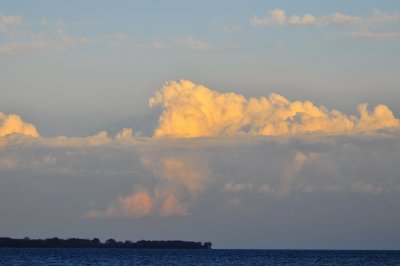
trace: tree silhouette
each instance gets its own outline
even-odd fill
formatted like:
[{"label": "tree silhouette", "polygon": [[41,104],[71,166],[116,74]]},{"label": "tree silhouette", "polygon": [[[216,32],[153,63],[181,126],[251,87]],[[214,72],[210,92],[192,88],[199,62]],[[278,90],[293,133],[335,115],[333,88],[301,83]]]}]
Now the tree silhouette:
[{"label": "tree silhouette", "polygon": [[24,248],[28,247],[33,248],[125,248],[148,249],[210,249],[213,243],[209,242],[196,242],[190,241],[170,240],[154,241],[142,240],[134,242],[128,240],[124,242],[118,241],[111,238],[102,243],[98,238],[88,239],[73,238],[65,239],[60,239],[56,237],[45,239],[31,239],[27,237],[20,239],[14,239],[6,237],[0,237],[0,248],[4,247],[13,248]]}]

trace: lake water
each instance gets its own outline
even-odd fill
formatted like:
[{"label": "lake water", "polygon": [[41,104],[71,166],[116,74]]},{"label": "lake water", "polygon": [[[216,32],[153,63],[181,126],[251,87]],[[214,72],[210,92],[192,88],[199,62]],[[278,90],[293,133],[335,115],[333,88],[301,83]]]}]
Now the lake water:
[{"label": "lake water", "polygon": [[219,249],[211,250],[146,250],[124,249],[71,249],[55,248],[45,249],[23,248],[0,248],[0,265],[104,265],[400,265],[400,251],[340,251],[318,250],[223,250]]}]

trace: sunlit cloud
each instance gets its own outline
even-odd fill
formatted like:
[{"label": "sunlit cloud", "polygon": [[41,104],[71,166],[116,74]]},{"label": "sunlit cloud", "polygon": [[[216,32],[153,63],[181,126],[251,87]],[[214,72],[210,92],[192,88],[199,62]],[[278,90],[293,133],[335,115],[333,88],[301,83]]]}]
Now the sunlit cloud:
[{"label": "sunlit cloud", "polygon": [[40,135],[39,134],[35,126],[29,123],[24,122],[20,116],[15,114],[5,115],[4,113],[0,112],[0,137],[2,137],[6,136],[10,134],[19,134],[32,137],[37,137]]},{"label": "sunlit cloud", "polygon": [[104,211],[95,210],[91,210],[84,216],[87,218],[106,218],[119,217],[138,218],[150,216],[166,217],[173,216],[184,216],[188,214],[188,207],[178,199],[176,195],[172,194],[164,193],[152,195],[145,191],[140,191],[129,195],[123,196],[119,196],[118,199],[109,204]]},{"label": "sunlit cloud", "polygon": [[153,200],[147,192],[143,191],[140,191],[133,194],[125,196],[121,196],[114,202],[109,205],[105,211],[90,210],[84,217],[90,218],[113,217],[141,217],[150,215],[152,213],[154,206]]},{"label": "sunlit cloud", "polygon": [[125,128],[116,134],[115,139],[117,141],[123,143],[131,143],[133,140],[133,130],[130,128]]},{"label": "sunlit cloud", "polygon": [[178,200],[175,195],[171,194],[168,194],[170,195],[166,196],[161,206],[160,211],[160,216],[165,217],[171,216],[175,215],[184,216],[188,214],[188,207],[183,203]]},{"label": "sunlit cloud", "polygon": [[[166,158],[162,158],[160,164],[161,162],[161,171],[155,174],[159,174],[162,179],[168,182],[175,182],[182,185],[194,196],[200,191],[204,189],[204,183],[207,179],[207,176],[200,172],[195,170],[195,165],[191,165],[183,160],[175,158],[168,157]],[[150,165],[151,169],[157,169],[157,165]]]},{"label": "sunlit cloud", "polygon": [[329,110],[322,106],[318,106],[309,101],[302,102],[298,101],[291,102],[282,96],[274,93],[267,97],[253,98],[247,98],[237,93],[221,93],[190,81],[184,80],[178,82],[167,82],[162,89],[156,92],[149,102],[150,107],[158,105],[162,107],[163,111],[159,120],[159,125],[154,134],[155,137],[197,137],[246,134],[255,135],[294,135],[314,133],[325,134],[344,134],[371,133],[381,129],[390,128],[400,129],[400,122],[386,105],[377,105],[372,112],[367,111],[367,104],[360,104],[359,109],[359,117],[346,115],[336,110]]}]

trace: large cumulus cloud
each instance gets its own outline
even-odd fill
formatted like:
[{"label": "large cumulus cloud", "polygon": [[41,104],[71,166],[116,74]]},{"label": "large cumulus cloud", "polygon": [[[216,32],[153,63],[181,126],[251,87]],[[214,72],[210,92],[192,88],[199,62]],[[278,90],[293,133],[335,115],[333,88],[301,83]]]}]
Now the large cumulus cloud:
[{"label": "large cumulus cloud", "polygon": [[362,104],[358,107],[359,111],[359,117],[346,115],[336,110],[329,110],[322,106],[318,106],[309,101],[302,102],[298,101],[291,102],[282,96],[274,93],[267,97],[253,98],[247,98],[235,93],[221,93],[190,81],[184,80],[177,82],[167,82],[149,101],[150,106],[160,105],[164,109],[159,121],[159,125],[154,134],[155,137],[193,137],[227,135],[247,134],[256,135],[294,135],[312,133],[335,134],[349,134],[370,133],[380,129],[391,128],[400,129],[400,123],[387,106],[381,104],[374,107],[372,112],[368,111],[367,104]]}]

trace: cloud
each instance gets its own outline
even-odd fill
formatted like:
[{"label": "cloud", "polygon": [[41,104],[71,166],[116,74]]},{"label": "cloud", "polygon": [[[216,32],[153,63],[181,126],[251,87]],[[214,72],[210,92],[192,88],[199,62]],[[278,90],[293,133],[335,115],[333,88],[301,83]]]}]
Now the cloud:
[{"label": "cloud", "polygon": [[[71,40],[67,42],[62,40],[48,39],[36,39],[30,41],[18,43],[14,42],[0,45],[0,54],[11,55],[21,53],[28,53],[44,51],[49,51],[58,52],[64,50],[68,45],[72,45],[76,42]],[[83,39],[78,43],[87,43],[88,41],[87,39]]]},{"label": "cloud", "polygon": [[164,43],[157,41],[153,41],[155,42],[147,43],[138,43],[133,46],[140,49],[147,49],[160,50],[167,47],[168,45],[165,43]]},{"label": "cloud", "polygon": [[360,31],[358,32],[354,32],[350,33],[350,36],[359,39],[378,40],[400,40],[400,32],[390,31],[391,32],[379,31]]},{"label": "cloud", "polygon": [[110,203],[104,211],[95,210],[91,210],[84,216],[87,218],[106,218],[119,217],[138,218],[150,216],[166,217],[175,216],[184,216],[188,214],[188,207],[177,199],[178,198],[173,194],[165,194],[151,195],[146,191],[141,191],[125,196],[119,196],[117,200]]},{"label": "cloud", "polygon": [[[156,147],[158,146],[149,139],[147,140],[150,150],[142,147],[140,153],[141,174],[147,176],[147,180],[141,184],[135,186],[140,186],[139,191],[127,196],[120,196],[106,207],[104,211],[94,210],[89,211],[85,216],[89,218],[114,217],[127,217],[136,218],[148,216],[166,217],[175,216],[184,216],[189,215],[189,206],[198,200],[199,195],[204,191],[209,183],[211,178],[204,166],[204,162],[199,162],[192,156],[188,157],[183,154],[175,155],[168,152],[169,147]],[[134,142],[132,147],[137,148],[138,143]],[[144,212],[139,208],[146,207]]]},{"label": "cloud", "polygon": [[171,195],[166,196],[162,204],[160,211],[160,216],[166,217],[175,215],[184,216],[188,214],[188,207],[177,199],[173,194],[169,194]]},{"label": "cloud", "polygon": [[142,217],[150,215],[152,213],[154,206],[153,200],[148,193],[144,191],[142,191],[126,196],[122,196],[118,197],[118,200],[110,204],[105,211],[90,210],[84,217],[90,218],[113,217]]},{"label": "cloud", "polygon": [[49,138],[39,135],[34,125],[26,123],[17,115],[6,115],[0,112],[0,193],[15,179],[25,184],[28,190],[42,187],[43,183],[63,187],[63,181],[89,179],[85,189],[93,192],[84,196],[87,202],[96,202],[78,215],[90,218],[116,218],[171,217],[189,216],[209,200],[218,208],[229,206],[230,211],[247,206],[261,208],[263,202],[272,197],[281,202],[295,195],[343,194],[382,196],[400,193],[399,167],[398,163],[399,122],[387,106],[378,104],[369,112],[366,104],[359,105],[359,116],[350,116],[307,102],[292,102],[277,94],[258,98],[248,98],[235,93],[221,93],[189,81],[172,81],[164,85],[150,100],[150,106],[161,105],[162,109],[160,120],[153,137],[137,137],[130,128],[124,128],[113,137],[105,131],[83,137],[58,136]]},{"label": "cloud", "polygon": [[6,37],[0,45],[0,55],[10,55],[31,53],[52,52],[61,52],[70,47],[75,47],[84,46],[95,43],[104,43],[115,47],[119,47],[130,38],[124,33],[117,33],[109,35],[93,37],[78,35],[70,33],[66,30],[68,25],[61,20],[52,22],[45,19],[41,19],[39,30],[33,28],[31,24],[22,25],[25,27],[16,27],[22,24],[23,20],[21,16],[0,16],[0,33],[4,32],[8,33]]},{"label": "cloud", "polygon": [[125,128],[116,134],[115,139],[117,141],[121,143],[131,143],[133,140],[133,130],[130,128]]},{"label": "cloud", "polygon": [[[155,173],[159,175],[161,179],[170,182],[176,182],[179,184],[181,184],[194,196],[200,191],[204,188],[204,183],[207,179],[207,176],[198,171],[194,170],[194,165],[191,165],[183,160],[171,157],[167,157],[162,159],[160,163],[161,168],[160,171]],[[152,170],[158,168],[154,164],[150,166]]]},{"label": "cloud", "polygon": [[122,207],[122,211],[124,215],[129,216],[131,215],[144,216],[148,215],[152,210],[153,206],[153,202],[149,195],[147,193],[143,192],[138,192],[134,194],[129,196],[124,197],[120,197],[118,198],[118,202]]},{"label": "cloud", "polygon": [[224,191],[235,192],[237,192],[249,190],[253,190],[254,186],[252,183],[237,183],[229,182],[225,184],[223,188]]},{"label": "cloud", "polygon": [[[75,137],[59,136],[51,138],[42,138],[38,140],[42,144],[47,146],[62,147],[70,147],[93,146],[100,146],[112,143],[113,141],[109,136],[106,131],[101,131],[96,134],[91,136],[81,137]],[[117,134],[116,141],[122,142],[127,140],[120,136],[126,134],[126,132],[121,132]]]},{"label": "cloud", "polygon": [[[279,172],[280,172],[276,177],[277,181],[274,186],[264,182],[260,183],[244,182],[238,183],[232,182],[228,182],[224,184],[223,191],[226,192],[237,193],[241,192],[248,193],[267,193],[276,196],[281,197],[285,197],[290,194],[292,190],[296,190],[296,185],[294,185],[299,174],[306,162],[310,162],[313,155],[311,154],[307,155],[302,152],[298,151],[293,155],[293,160],[285,159]],[[304,190],[306,191],[311,189],[311,186],[307,186]],[[270,182],[272,180],[267,180]]]},{"label": "cloud", "polygon": [[[1,137],[1,141],[7,141],[8,145],[0,145],[0,193],[23,186],[26,192],[46,198],[48,194],[40,194],[37,189],[45,186],[47,193],[59,194],[62,187],[64,203],[79,192],[79,209],[73,214],[93,219],[116,218],[140,219],[146,217],[175,217],[188,216],[212,209],[239,213],[244,208],[259,210],[273,198],[275,203],[284,202],[294,197],[303,198],[309,195],[316,197],[336,197],[360,195],[378,197],[395,196],[400,193],[399,164],[399,134],[382,134],[362,135],[358,134],[330,135],[312,135],[266,136],[247,135],[183,139],[135,137],[130,129],[124,129],[113,138],[103,131],[92,136],[82,137],[28,138],[17,134]],[[87,201],[96,203],[86,209]],[[377,115],[382,113],[378,108]]]},{"label": "cloud", "polygon": [[356,192],[364,193],[369,194],[380,194],[386,191],[385,187],[378,183],[379,184],[374,184],[366,182],[362,180],[358,180],[352,184],[352,189]]},{"label": "cloud", "polygon": [[127,41],[129,37],[127,37],[129,36],[123,33],[118,33],[113,35],[112,34],[111,38],[113,41],[119,43]]},{"label": "cloud", "polygon": [[137,43],[133,46],[140,49],[144,49],[159,50],[166,49],[183,48],[195,51],[204,51],[212,49],[212,46],[209,44],[192,36],[187,36],[185,37],[178,37],[171,40],[161,41],[156,41],[145,43]]},{"label": "cloud", "polygon": [[[116,145],[133,145],[135,141],[135,137],[133,135],[133,130],[129,128],[124,128],[114,136],[116,137],[109,136],[108,132],[103,130],[93,135],[81,137],[70,137],[66,136],[46,137],[40,136],[34,125],[24,122],[20,116],[14,114],[12,115],[5,115],[0,112],[0,146],[10,143],[18,143],[22,145],[29,145],[33,143],[39,145],[50,147],[91,147],[109,145],[109,144]],[[23,138],[26,136],[37,138],[34,141],[30,138]]]},{"label": "cloud", "polygon": [[219,32],[226,33],[231,33],[242,32],[242,28],[238,26],[221,26],[223,27],[219,28]]},{"label": "cloud", "polygon": [[339,26],[362,25],[370,25],[394,22],[400,21],[400,13],[387,13],[377,10],[373,10],[372,16],[368,17],[362,17],[347,15],[348,14],[336,13],[331,14],[321,17],[317,17],[311,14],[297,15],[287,16],[285,11],[281,9],[277,8],[270,11],[264,17],[260,17],[254,16],[249,22],[254,26],[262,26],[267,25],[276,24],[284,26],[286,25],[297,26],[323,26],[334,25]]},{"label": "cloud", "polygon": [[[7,39],[5,43],[0,44],[0,54],[9,55],[22,53],[49,52],[56,52],[63,51],[66,47],[84,45],[88,44],[93,41],[85,36],[76,36],[66,33],[64,27],[64,23],[60,21],[51,24],[44,19],[41,24],[46,28],[47,33],[29,32],[23,32],[16,30],[12,33],[20,38],[18,42],[13,39]],[[15,21],[22,21],[22,17],[21,19]]]},{"label": "cloud", "polygon": [[183,38],[178,38],[174,39],[174,43],[179,46],[181,46],[192,49],[193,50],[198,50],[202,51],[204,50],[208,50],[212,47],[207,43],[205,42],[197,39],[192,36],[188,36]]},{"label": "cloud", "polygon": [[377,105],[370,114],[365,103],[359,106],[360,118],[346,115],[336,110],[329,110],[322,106],[317,106],[309,101],[302,102],[298,101],[291,102],[282,96],[273,93],[268,97],[252,98],[248,99],[241,95],[234,93],[221,93],[186,80],[177,82],[173,81],[165,84],[148,102],[151,107],[158,105],[162,107],[163,111],[159,119],[159,125],[154,134],[155,137],[172,137],[176,138],[247,134],[254,135],[294,135],[314,133],[325,134],[347,134],[370,133],[386,128],[400,129],[400,122],[386,105]]},{"label": "cloud", "polygon": [[262,18],[259,18],[255,16],[251,21],[251,24],[254,26],[266,25],[271,24],[279,24],[283,25],[286,23],[287,19],[286,15],[284,10],[280,9],[276,9],[269,11],[267,16]]},{"label": "cloud", "polygon": [[40,135],[39,134],[34,125],[24,122],[21,117],[15,114],[5,115],[4,113],[0,112],[0,138],[6,136],[10,134],[19,134],[32,137],[37,137]]},{"label": "cloud", "polygon": [[5,32],[6,32],[9,27],[13,27],[18,26],[22,23],[23,19],[21,16],[15,15],[8,16],[0,15],[0,33]]}]

